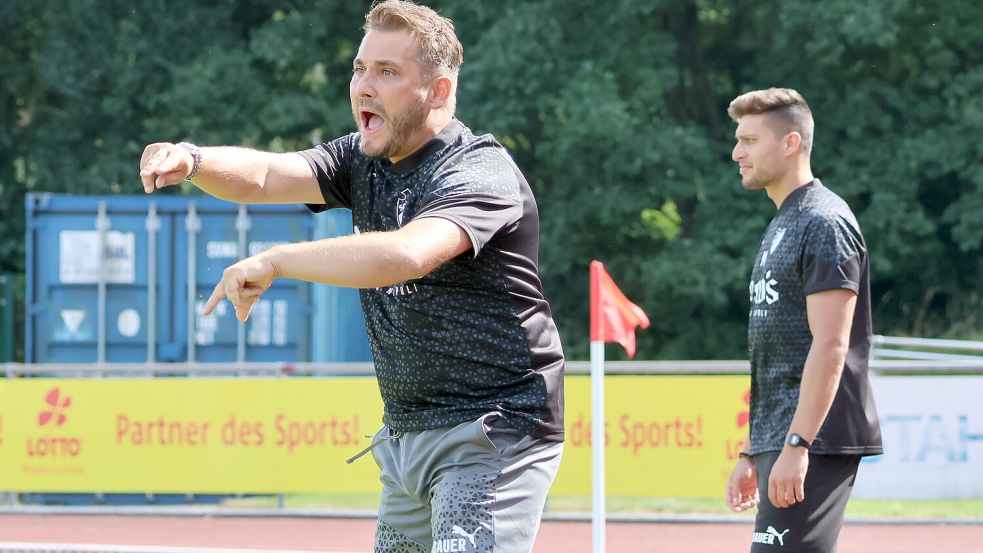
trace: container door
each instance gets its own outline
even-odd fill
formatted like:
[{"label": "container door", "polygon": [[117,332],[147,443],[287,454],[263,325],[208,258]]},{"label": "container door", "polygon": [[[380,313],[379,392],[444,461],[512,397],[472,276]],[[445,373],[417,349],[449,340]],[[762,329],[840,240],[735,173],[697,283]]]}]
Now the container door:
[{"label": "container door", "polygon": [[287,279],[277,280],[254,307],[246,324],[239,324],[230,303],[223,300],[210,317],[201,315],[201,311],[225,268],[244,257],[241,251],[253,255],[278,244],[311,240],[312,234],[312,216],[305,208],[293,206],[240,206],[206,199],[197,199],[189,203],[187,212],[175,217],[175,280],[182,295],[175,308],[175,320],[184,322],[183,331],[189,336],[184,359],[199,362],[277,362],[310,361],[309,331],[312,312],[309,283]]},{"label": "container door", "polygon": [[31,216],[31,237],[28,254],[31,276],[28,318],[29,334],[28,361],[51,363],[108,362],[147,362],[154,350],[147,347],[150,336],[156,341],[169,341],[171,291],[157,279],[154,284],[155,298],[153,305],[148,305],[151,277],[147,268],[153,264],[159,272],[168,272],[171,259],[166,237],[171,231],[163,220],[158,230],[149,225],[147,211],[127,197],[88,198],[77,203],[72,196],[60,196],[38,203]]}]

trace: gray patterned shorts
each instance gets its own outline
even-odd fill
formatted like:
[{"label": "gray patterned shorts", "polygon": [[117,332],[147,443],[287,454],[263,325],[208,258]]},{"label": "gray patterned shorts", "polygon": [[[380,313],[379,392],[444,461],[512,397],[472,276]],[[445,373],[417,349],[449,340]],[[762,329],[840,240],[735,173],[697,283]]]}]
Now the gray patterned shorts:
[{"label": "gray patterned shorts", "polygon": [[475,421],[452,427],[396,434],[384,428],[380,434],[381,442],[371,452],[381,470],[382,493],[375,540],[375,553],[400,553],[497,552],[520,553],[531,551],[538,529],[548,491],[558,470],[564,444],[530,437],[514,429],[498,413],[491,413]]}]

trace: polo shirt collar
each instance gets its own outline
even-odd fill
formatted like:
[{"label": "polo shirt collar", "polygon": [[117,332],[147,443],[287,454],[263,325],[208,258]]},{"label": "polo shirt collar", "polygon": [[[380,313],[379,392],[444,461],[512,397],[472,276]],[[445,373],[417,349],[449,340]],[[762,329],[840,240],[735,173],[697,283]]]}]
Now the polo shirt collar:
[{"label": "polo shirt collar", "polygon": [[464,131],[464,125],[454,117],[436,136],[410,155],[394,164],[382,163],[386,170],[400,176],[405,176],[417,169],[432,155],[452,143]]}]

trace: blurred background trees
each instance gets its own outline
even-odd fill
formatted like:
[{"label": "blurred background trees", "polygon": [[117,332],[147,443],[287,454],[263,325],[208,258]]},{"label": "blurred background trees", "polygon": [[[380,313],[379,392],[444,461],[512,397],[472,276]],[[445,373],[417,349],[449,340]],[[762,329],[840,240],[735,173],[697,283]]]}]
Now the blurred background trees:
[{"label": "blurred background trees", "polygon": [[[772,86],[796,87],[811,103],[817,123],[813,172],[854,207],[871,249],[876,333],[983,339],[983,153],[983,4],[971,1],[892,0],[760,3],[749,0],[614,0],[436,1],[426,2],[454,20],[466,50],[457,115],[477,132],[492,132],[509,149],[533,186],[542,216],[541,273],[570,357],[587,356],[587,264],[601,259],[624,291],[650,314],[654,326],[639,335],[639,358],[703,359],[744,357],[750,261],[775,206],[762,193],[743,192],[731,154],[734,126],[725,113],[730,99],[747,90]],[[237,144],[280,151],[304,148],[354,130],[347,97],[350,68],[368,1],[199,0],[4,0],[0,14],[0,272],[24,271],[24,195],[28,190],[90,194],[141,194],[137,166],[144,143],[188,139],[201,144]]]}]

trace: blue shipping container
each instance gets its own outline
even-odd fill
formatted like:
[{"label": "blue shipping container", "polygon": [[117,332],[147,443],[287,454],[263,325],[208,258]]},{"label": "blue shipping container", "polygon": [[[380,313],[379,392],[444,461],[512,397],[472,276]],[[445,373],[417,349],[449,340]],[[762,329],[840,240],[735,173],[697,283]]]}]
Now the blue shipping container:
[{"label": "blue shipping container", "polygon": [[[343,362],[370,361],[371,357],[364,320],[357,289],[320,285],[315,285],[313,291],[315,304],[313,354],[315,360],[326,362]],[[315,239],[349,235],[353,233],[352,213],[346,209],[333,209],[316,216]]]},{"label": "blue shipping container", "polygon": [[[65,363],[172,361],[219,362],[364,361],[369,359],[363,319],[356,301],[351,301],[353,291],[289,280],[277,281],[254,308],[249,320],[240,325],[228,303],[223,301],[212,316],[204,317],[199,312],[225,267],[244,257],[280,244],[314,239],[316,221],[347,217],[342,209],[315,216],[302,206],[241,206],[204,196],[87,196],[29,194],[27,198],[27,294],[25,356],[28,362]],[[314,311],[329,312],[336,324],[314,321]],[[339,235],[330,224],[317,237]],[[312,345],[312,329],[319,345],[316,357]],[[325,338],[324,332],[342,334]]]}]

